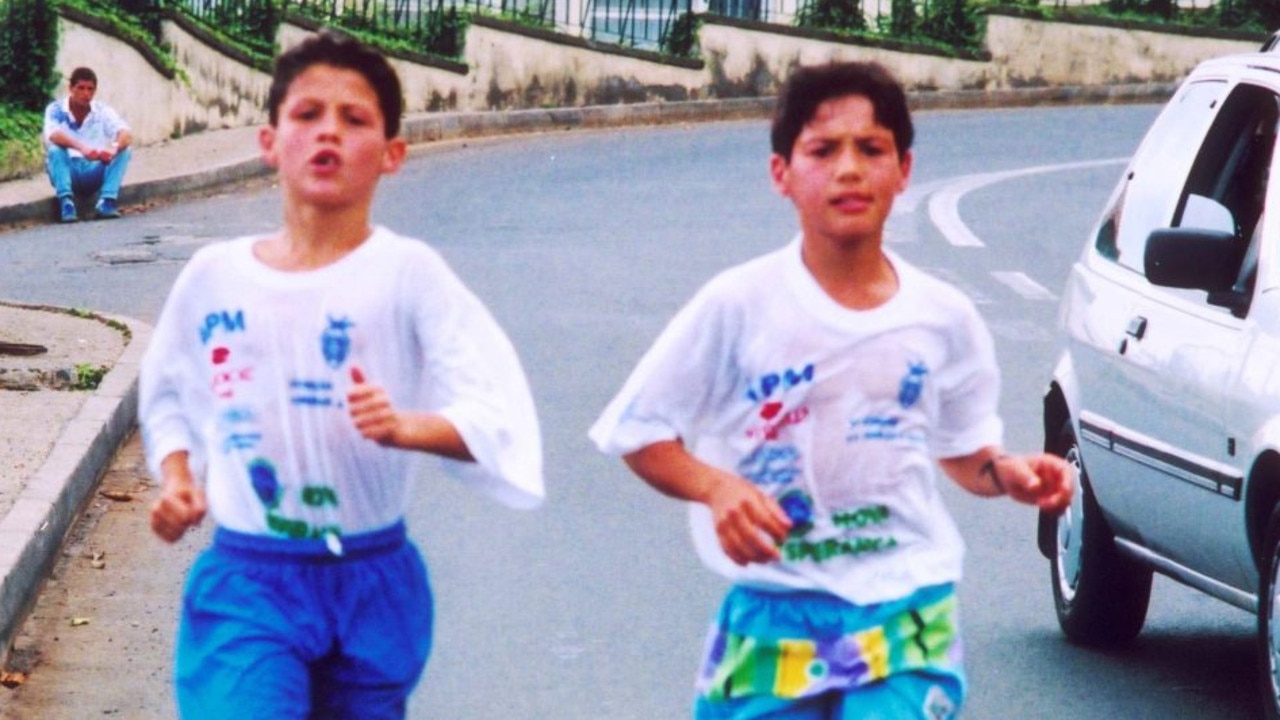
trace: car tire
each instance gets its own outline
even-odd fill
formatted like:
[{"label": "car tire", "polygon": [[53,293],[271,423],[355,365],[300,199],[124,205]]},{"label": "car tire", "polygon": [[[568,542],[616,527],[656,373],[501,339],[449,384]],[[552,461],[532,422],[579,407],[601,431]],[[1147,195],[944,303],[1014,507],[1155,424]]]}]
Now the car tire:
[{"label": "car tire", "polygon": [[1267,720],[1280,720],[1280,621],[1276,616],[1280,609],[1280,559],[1280,508],[1276,508],[1271,515],[1266,532],[1260,572],[1257,619],[1258,627],[1257,645],[1263,718]]},{"label": "car tire", "polygon": [[1152,570],[1120,553],[1088,481],[1074,431],[1069,420],[1060,431],[1054,451],[1075,467],[1078,485],[1069,508],[1058,517],[1050,571],[1056,614],[1063,633],[1073,642],[1090,646],[1116,646],[1132,640],[1141,630],[1147,614],[1152,584]]}]

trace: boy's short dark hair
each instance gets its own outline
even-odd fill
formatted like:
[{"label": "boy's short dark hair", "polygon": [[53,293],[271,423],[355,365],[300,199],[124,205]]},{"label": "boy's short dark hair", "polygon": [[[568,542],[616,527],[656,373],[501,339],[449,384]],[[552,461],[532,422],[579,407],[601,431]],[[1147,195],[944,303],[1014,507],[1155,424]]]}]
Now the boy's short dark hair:
[{"label": "boy's short dark hair", "polygon": [[356,71],[365,78],[376,93],[384,121],[384,134],[389,139],[398,135],[403,107],[402,88],[396,72],[383,55],[350,37],[328,30],[322,30],[276,57],[268,101],[269,122],[274,126],[278,123],[279,109],[292,82],[311,66],[324,65]]},{"label": "boy's short dark hair", "polygon": [[812,120],[819,106],[826,101],[852,95],[865,97],[872,103],[876,122],[892,131],[900,158],[909,150],[914,138],[914,129],[905,93],[900,83],[884,66],[874,62],[833,62],[824,65],[802,66],[795,70],[780,90],[774,110],[771,132],[771,147],[773,152],[789,160],[796,140],[805,126]]},{"label": "boy's short dark hair", "polygon": [[96,86],[98,81],[96,74],[91,68],[83,67],[76,67],[72,72],[69,79],[69,85],[73,86],[83,81],[87,81],[91,82]]}]

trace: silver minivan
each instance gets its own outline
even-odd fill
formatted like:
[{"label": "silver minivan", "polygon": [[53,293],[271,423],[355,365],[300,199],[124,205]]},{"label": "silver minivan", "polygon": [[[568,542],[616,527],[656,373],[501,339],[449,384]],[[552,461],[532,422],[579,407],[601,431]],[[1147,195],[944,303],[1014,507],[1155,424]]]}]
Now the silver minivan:
[{"label": "silver minivan", "polygon": [[1267,206],[1280,208],[1274,150],[1280,113],[1280,52],[1264,52],[1205,61],[1190,74],[1154,122],[1117,184],[1069,277],[1060,308],[1061,352],[1044,399],[1045,447],[1075,463],[1083,483],[1068,513],[1040,519],[1038,543],[1049,562],[1057,616],[1065,636],[1080,644],[1106,646],[1130,641],[1141,631],[1156,571],[1257,615],[1263,717],[1280,720],[1280,464],[1280,212],[1266,213]]}]

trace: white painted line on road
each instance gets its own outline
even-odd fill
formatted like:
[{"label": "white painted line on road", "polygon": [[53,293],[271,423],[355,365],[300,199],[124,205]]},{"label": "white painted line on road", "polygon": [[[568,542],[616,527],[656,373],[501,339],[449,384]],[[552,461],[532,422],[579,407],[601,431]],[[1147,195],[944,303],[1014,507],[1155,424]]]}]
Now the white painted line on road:
[{"label": "white painted line on road", "polygon": [[[928,206],[930,220],[939,230],[950,244],[959,247],[985,247],[985,243],[972,232],[960,217],[958,206],[961,198],[969,192],[997,182],[1030,175],[1127,163],[1130,159],[1126,157],[1031,167],[1008,171],[968,175],[953,179],[940,189],[931,194]],[[918,200],[913,198],[912,209]]]},{"label": "white painted line on road", "polygon": [[1012,271],[996,271],[991,273],[996,280],[1007,286],[1026,300],[1039,301],[1057,301],[1057,296],[1022,272]]},{"label": "white painted line on road", "polygon": [[909,182],[907,189],[895,199],[892,215],[905,215],[914,213],[920,204],[930,195],[951,183],[952,179],[948,178],[919,183]]}]

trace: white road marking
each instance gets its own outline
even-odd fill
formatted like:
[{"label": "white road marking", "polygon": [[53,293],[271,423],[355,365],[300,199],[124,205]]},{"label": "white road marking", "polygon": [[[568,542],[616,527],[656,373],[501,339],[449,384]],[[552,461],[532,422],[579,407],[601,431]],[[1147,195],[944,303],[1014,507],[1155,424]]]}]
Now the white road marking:
[{"label": "white road marking", "polygon": [[[985,247],[985,243],[972,232],[960,217],[958,208],[960,200],[967,193],[994,183],[1031,175],[1128,163],[1128,157],[1029,167],[1010,171],[975,174],[952,179],[945,183],[934,182],[926,184],[921,190],[929,194],[928,210],[930,219],[951,245],[961,247]],[[918,195],[909,198],[903,210],[913,210],[921,199]]]},{"label": "white road marking", "polygon": [[992,275],[996,280],[1004,284],[1026,300],[1039,301],[1057,301],[1057,296],[1022,272],[1012,271],[993,271]]},{"label": "white road marking", "polygon": [[905,191],[896,198],[892,211],[892,215],[907,215],[915,212],[920,204],[930,195],[950,184],[955,179],[946,178],[938,180],[918,183],[911,181]]}]

